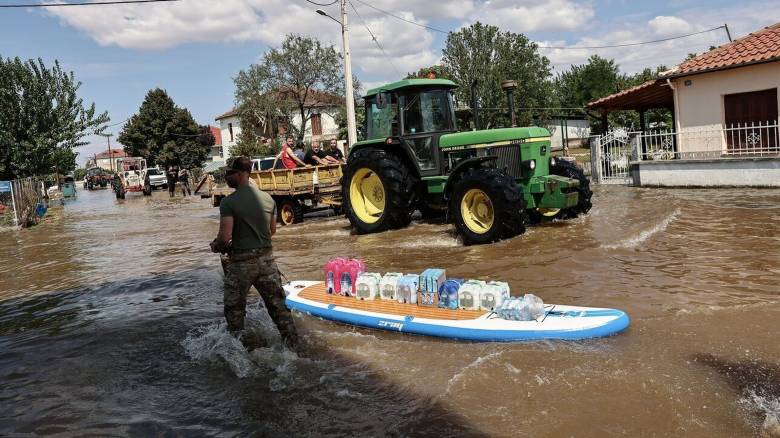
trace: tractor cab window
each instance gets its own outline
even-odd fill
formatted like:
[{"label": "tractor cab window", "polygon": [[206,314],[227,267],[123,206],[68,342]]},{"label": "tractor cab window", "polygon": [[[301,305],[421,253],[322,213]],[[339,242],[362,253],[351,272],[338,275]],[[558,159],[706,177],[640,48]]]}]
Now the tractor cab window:
[{"label": "tractor cab window", "polygon": [[403,109],[404,134],[407,135],[429,132],[446,131],[452,130],[451,113],[452,108],[451,105],[450,93],[443,90],[436,90],[417,93],[406,97]]},{"label": "tractor cab window", "polygon": [[389,99],[381,108],[377,101],[379,96],[373,96],[366,99],[366,135],[367,139],[371,139],[384,138],[396,135],[398,133],[393,131],[397,128],[397,117],[398,107],[395,95],[388,93]]}]

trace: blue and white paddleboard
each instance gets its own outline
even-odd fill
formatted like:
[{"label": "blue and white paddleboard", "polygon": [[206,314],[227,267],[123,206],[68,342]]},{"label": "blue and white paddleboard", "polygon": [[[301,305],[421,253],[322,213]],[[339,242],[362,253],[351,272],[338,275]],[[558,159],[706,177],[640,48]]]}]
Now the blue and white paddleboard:
[{"label": "blue and white paddleboard", "polygon": [[440,309],[376,300],[360,301],[355,298],[336,296],[327,294],[323,283],[314,281],[294,281],[283,286],[287,294],[286,303],[288,308],[324,319],[356,326],[461,340],[488,342],[506,342],[548,339],[573,340],[609,336],[625,330],[630,324],[628,315],[622,310],[545,304],[545,314],[533,321],[516,321],[499,318],[496,313]]}]

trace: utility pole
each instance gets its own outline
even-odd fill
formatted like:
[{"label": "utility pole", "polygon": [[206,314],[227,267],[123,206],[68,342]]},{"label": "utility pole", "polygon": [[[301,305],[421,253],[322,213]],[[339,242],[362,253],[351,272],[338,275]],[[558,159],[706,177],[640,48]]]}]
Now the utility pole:
[{"label": "utility pole", "polygon": [[[114,157],[112,151],[110,141],[110,137],[114,134],[101,134],[99,135],[103,136],[107,138],[108,145],[109,159],[110,164],[111,172],[114,172]],[[97,167],[97,163],[95,163],[96,165]]]},{"label": "utility pole", "polygon": [[732,36],[731,36],[729,28],[727,23],[725,23],[724,26],[726,32],[729,40],[731,42],[733,42]]},{"label": "utility pole", "polygon": [[347,151],[357,140],[354,100],[354,93],[352,75],[351,60],[348,35],[347,9],[347,0],[340,0],[341,21],[334,18],[321,9],[316,10],[317,14],[327,17],[340,24],[342,29],[343,45],[346,102],[347,118],[347,132],[348,130]]},{"label": "utility pole", "polygon": [[355,114],[353,82],[348,34],[347,9],[347,0],[340,0],[341,10],[344,58],[344,71],[345,71],[347,123],[348,137],[347,152],[352,145],[357,142]]}]

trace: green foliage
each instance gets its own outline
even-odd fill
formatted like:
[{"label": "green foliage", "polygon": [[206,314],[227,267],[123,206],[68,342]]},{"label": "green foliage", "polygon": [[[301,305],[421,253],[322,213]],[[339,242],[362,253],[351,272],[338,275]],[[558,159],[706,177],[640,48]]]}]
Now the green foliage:
[{"label": "green foliage", "polygon": [[49,69],[40,59],[24,61],[18,58],[0,58],[0,179],[4,180],[30,176],[38,176],[48,174],[57,170],[63,174],[75,168],[75,148],[87,144],[84,138],[88,134],[101,132],[109,120],[108,113],[96,114],[94,102],[87,108],[77,94],[81,83],[75,80],[73,73],[63,71],[57,61]]},{"label": "green foliage", "polygon": [[558,75],[555,80],[555,87],[559,104],[563,107],[584,107],[587,103],[620,91],[625,81],[619,70],[619,66],[613,61],[595,55],[590,57],[587,64],[579,65],[572,65],[570,69]]},{"label": "green foliage", "polygon": [[442,65],[434,65],[420,68],[416,73],[408,73],[405,79],[427,78],[431,75],[438,79],[452,79],[449,74],[446,68]]},{"label": "green foliage", "polygon": [[[341,71],[341,57],[332,45],[325,45],[315,38],[290,34],[285,39],[280,49],[272,49],[265,54],[261,62],[239,72],[234,81],[236,86],[235,99],[242,129],[238,139],[237,150],[265,152],[271,152],[263,144],[263,138],[275,138],[279,133],[281,127],[285,127],[301,141],[312,115],[312,104],[338,104],[332,97],[343,95],[344,83]],[[299,117],[298,126],[293,123],[295,114]],[[262,153],[253,155],[266,155]]]},{"label": "green foliage", "polygon": [[480,112],[482,129],[508,125],[506,95],[500,86],[501,80],[512,79],[519,83],[514,95],[519,124],[526,125],[531,124],[533,115],[544,119],[548,115],[543,111],[533,114],[528,110],[523,110],[519,108],[538,107],[551,107],[553,94],[549,59],[539,54],[537,45],[530,41],[524,35],[501,31],[496,27],[478,22],[448,35],[443,51],[442,64],[448,73],[447,77],[458,83],[460,87],[456,91],[456,98],[461,106],[466,105],[471,106],[470,89],[473,80],[478,80],[476,95],[480,105],[484,110]]},{"label": "green foliage", "polygon": [[204,164],[210,152],[210,146],[214,144],[214,139],[210,132],[199,127],[187,109],[178,107],[164,90],[158,88],[149,91],[137,114],[133,115],[125,125],[119,135],[118,141],[124,145],[125,151],[131,156],[139,156],[146,159],[148,165],[181,166],[188,168],[198,168]]},{"label": "green foliage", "polygon": [[86,175],[87,172],[87,168],[83,167],[78,167],[73,171],[74,179],[75,181],[79,181],[83,180]]},{"label": "green foliage", "polygon": [[[365,108],[361,101],[355,104],[355,113],[356,125],[357,141],[362,141],[365,137]],[[344,107],[340,107],[334,118],[336,123],[338,124],[338,133],[337,135],[338,139],[348,139],[347,119],[346,108]]]}]

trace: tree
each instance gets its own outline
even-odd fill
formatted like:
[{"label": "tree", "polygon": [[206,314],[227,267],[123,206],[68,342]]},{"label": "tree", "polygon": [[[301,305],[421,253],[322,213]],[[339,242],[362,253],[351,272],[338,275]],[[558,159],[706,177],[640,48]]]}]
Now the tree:
[{"label": "tree", "polygon": [[87,108],[77,94],[81,83],[75,80],[73,73],[63,71],[57,60],[50,69],[40,59],[24,61],[18,58],[0,58],[0,179],[4,180],[30,176],[41,176],[54,172],[56,167],[64,173],[75,169],[75,148],[85,145],[84,137],[92,133],[101,133],[109,119],[108,113],[96,114],[94,102]]},{"label": "tree", "polygon": [[563,107],[572,107],[579,108],[584,107],[587,103],[620,91],[625,81],[619,70],[619,66],[614,61],[595,55],[590,57],[587,63],[582,65],[572,65],[570,69],[558,75],[555,80],[555,88],[559,104]]},{"label": "tree", "polygon": [[446,68],[442,65],[434,65],[420,68],[416,73],[408,73],[405,79],[430,78],[451,79],[449,73]]},{"label": "tree", "polygon": [[[301,142],[315,107],[319,104],[335,104],[334,98],[343,94],[344,85],[341,70],[341,57],[332,45],[325,46],[318,39],[293,34],[287,35],[280,49],[272,49],[266,53],[260,63],[251,65],[247,70],[241,70],[234,80],[236,87],[235,97],[242,128],[238,141],[240,150],[265,150],[262,137],[275,138],[282,125]],[[298,124],[293,123],[297,119]]]},{"label": "tree", "polygon": [[178,107],[164,90],[158,88],[149,91],[137,114],[133,115],[125,125],[119,135],[118,140],[125,147],[125,152],[132,156],[141,156],[147,160],[148,165],[179,166],[190,168],[199,168],[204,164],[214,142],[213,136],[198,126],[188,110]]},{"label": "tree", "polygon": [[514,93],[515,106],[518,110],[518,123],[523,124],[531,124],[534,113],[541,117],[547,116],[543,110],[534,112],[520,108],[537,107],[549,107],[553,97],[549,59],[538,53],[536,45],[523,35],[509,32],[502,32],[496,27],[478,22],[456,32],[449,33],[443,51],[442,62],[448,77],[460,85],[456,92],[456,97],[461,105],[467,103],[471,106],[470,88],[473,81],[478,80],[476,93],[480,106],[485,109],[480,112],[482,127],[487,128],[503,125],[508,126],[506,95],[500,86],[501,80],[512,79],[518,81],[518,88]]}]

